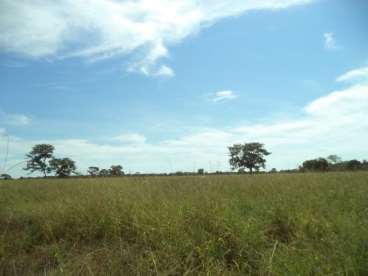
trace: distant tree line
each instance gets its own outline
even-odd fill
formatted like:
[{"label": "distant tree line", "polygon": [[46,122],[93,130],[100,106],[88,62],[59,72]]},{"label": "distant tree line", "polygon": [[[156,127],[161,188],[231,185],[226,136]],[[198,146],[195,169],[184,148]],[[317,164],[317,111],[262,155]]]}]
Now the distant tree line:
[{"label": "distant tree line", "polygon": [[[140,174],[139,172],[132,174],[125,174],[121,165],[113,165],[107,169],[94,166],[90,166],[87,171],[87,176],[77,172],[76,162],[71,159],[66,157],[58,158],[54,157],[54,146],[49,144],[39,144],[32,147],[31,151],[26,156],[26,167],[23,169],[31,173],[38,172],[45,177],[52,175],[56,177],[68,177],[72,175],[82,177],[88,176],[93,177],[116,177],[125,175],[130,176],[151,176],[155,175],[164,176],[170,176],[172,175],[181,176],[215,174],[231,174],[234,172],[225,172],[217,171],[213,173],[208,173],[202,168],[198,169],[197,172],[185,172],[179,171],[174,173],[148,174]],[[264,144],[256,142],[249,142],[251,143],[235,144],[229,147],[229,161],[232,171],[239,173],[265,173],[266,157],[272,153],[265,149]],[[322,157],[304,161],[299,168],[290,170],[284,170],[278,171],[287,173],[306,172],[348,171],[361,170],[368,170],[368,160],[359,161],[355,159],[344,161],[337,155],[330,155],[324,159]],[[0,175],[0,179],[12,179],[9,174],[4,173]],[[278,173],[277,169],[273,168],[268,173]]]},{"label": "distant tree line", "polygon": [[355,159],[344,161],[337,155],[331,155],[326,158],[322,158],[322,157],[314,159],[304,161],[303,164],[299,167],[299,171],[303,172],[314,171],[318,171],[322,172],[329,171],[345,171],[364,170],[368,170],[368,161],[366,160],[360,161]]},{"label": "distant tree line", "polygon": [[[26,167],[23,169],[32,173],[37,172],[41,173],[45,178],[51,174],[57,177],[82,176],[82,174],[77,171],[76,162],[70,158],[62,157],[64,158],[56,158],[54,155],[55,146],[48,144],[38,144],[33,146],[31,151],[26,155]],[[93,166],[89,167],[87,172],[91,177],[102,176],[106,177],[109,176],[120,176],[124,175],[123,168],[121,165],[113,165],[108,169],[100,169],[99,167]],[[10,175],[4,175],[3,178],[8,177]]]},{"label": "distant tree line", "polygon": [[[72,159],[64,157],[62,158],[56,158],[54,155],[55,146],[48,144],[40,144],[33,146],[32,150],[26,155],[26,167],[23,169],[31,172],[29,173],[37,172],[41,173],[45,177],[46,177],[53,173],[56,177],[67,177],[72,175],[79,176],[83,176],[76,171],[76,163]],[[239,173],[244,173],[246,168],[250,173],[257,172],[262,168],[265,168],[266,161],[265,157],[270,154],[261,143],[253,142],[252,143],[236,144],[228,148],[230,153],[230,164],[233,170],[238,170]],[[113,177],[125,175],[121,165],[113,165],[108,169],[101,169],[97,166],[90,166],[87,171],[87,174],[91,177]],[[195,173],[191,172],[178,172],[164,175],[192,175],[194,174],[201,175],[209,174],[202,168]],[[215,174],[225,174],[217,170]],[[134,175],[140,175],[138,172]]]},{"label": "distant tree line", "polygon": [[100,168],[96,166],[92,166],[88,168],[87,172],[89,176],[93,177],[97,177],[99,176],[103,177],[114,176],[121,176],[125,175],[123,168],[121,165],[113,165],[109,168],[111,169],[100,169]]}]

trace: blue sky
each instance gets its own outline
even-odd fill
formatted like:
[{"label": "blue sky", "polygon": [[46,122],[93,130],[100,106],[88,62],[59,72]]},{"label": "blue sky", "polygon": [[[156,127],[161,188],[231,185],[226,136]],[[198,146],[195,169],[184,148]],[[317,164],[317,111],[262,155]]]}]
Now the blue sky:
[{"label": "blue sky", "polygon": [[[164,172],[204,168],[208,170],[228,170],[226,146],[239,142],[261,141],[272,153],[266,168],[293,168],[307,158],[338,154],[344,159],[355,158],[361,159],[368,158],[366,143],[368,139],[368,50],[367,20],[368,2],[363,0],[250,0],[114,1],[110,0],[68,1],[16,1],[5,0],[0,3],[0,159],[5,157],[6,140],[10,137],[10,153],[6,164],[0,165],[3,170],[21,161],[33,144],[44,142],[55,144],[57,156],[69,156],[76,160],[80,171],[84,172],[89,165],[108,167],[113,164],[122,164],[127,172]],[[12,169],[11,174],[22,175],[21,166]]]}]

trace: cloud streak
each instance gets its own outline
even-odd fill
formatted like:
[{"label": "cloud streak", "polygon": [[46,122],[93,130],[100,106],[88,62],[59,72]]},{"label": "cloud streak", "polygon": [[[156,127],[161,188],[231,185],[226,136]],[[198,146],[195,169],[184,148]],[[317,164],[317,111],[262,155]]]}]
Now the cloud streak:
[{"label": "cloud streak", "polygon": [[112,140],[117,141],[123,144],[144,144],[146,141],[146,137],[138,133],[126,133],[122,134],[113,138]]},{"label": "cloud streak", "polygon": [[229,90],[224,90],[226,91],[222,91],[216,92],[213,96],[212,102],[221,102],[236,99],[238,97],[233,91]]},{"label": "cloud streak", "polygon": [[335,34],[332,32],[327,32],[329,33],[324,33],[323,38],[324,36],[324,46],[326,50],[337,50],[338,48],[336,42]]},{"label": "cloud streak", "polygon": [[2,112],[0,110],[0,125],[15,126],[24,126],[28,125],[32,122],[31,118],[23,114],[14,114]]},{"label": "cloud streak", "polygon": [[15,53],[31,58],[41,58],[78,57],[90,60],[96,60],[120,56],[128,56],[132,59],[128,70],[149,75],[171,77],[174,73],[172,69],[161,61],[169,56],[169,47],[178,43],[189,36],[198,33],[201,29],[229,16],[236,16],[252,10],[278,10],[309,3],[313,0],[199,0],[154,0],[121,1],[113,0],[48,0],[44,1],[32,0],[24,1],[2,0],[0,4],[0,10],[5,11],[0,18],[0,47],[2,51]]},{"label": "cloud streak", "polygon": [[352,70],[340,76],[335,80],[338,82],[351,82],[368,81],[368,67],[362,67],[364,68],[360,68]]}]

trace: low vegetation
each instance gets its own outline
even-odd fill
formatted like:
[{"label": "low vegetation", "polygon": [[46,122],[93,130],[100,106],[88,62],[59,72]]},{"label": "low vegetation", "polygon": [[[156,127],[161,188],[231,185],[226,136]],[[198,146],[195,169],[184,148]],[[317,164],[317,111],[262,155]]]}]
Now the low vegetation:
[{"label": "low vegetation", "polygon": [[0,181],[0,275],[368,275],[368,174],[364,172],[339,172],[333,173],[279,174],[214,176],[207,175],[174,177],[139,177],[43,179]]}]

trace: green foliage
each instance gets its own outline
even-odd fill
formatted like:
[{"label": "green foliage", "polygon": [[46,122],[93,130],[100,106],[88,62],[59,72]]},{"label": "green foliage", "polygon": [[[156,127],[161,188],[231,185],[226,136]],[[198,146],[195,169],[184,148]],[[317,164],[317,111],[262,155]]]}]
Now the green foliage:
[{"label": "green foliage", "polygon": [[328,171],[326,170],[333,171],[345,171],[364,170],[368,170],[368,163],[366,160],[360,161],[355,159],[347,161],[342,161],[342,159],[336,155],[330,155],[326,158],[321,158],[309,160],[304,161],[302,166],[299,167],[299,171]]},{"label": "green foliage", "polygon": [[42,172],[45,178],[50,172],[54,171],[56,176],[60,177],[64,177],[69,176],[72,174],[77,174],[75,162],[69,158],[55,158],[53,155],[54,150],[54,146],[47,144],[40,144],[33,146],[31,152],[26,155],[27,159],[27,166],[23,170],[30,170],[32,173],[37,171]]},{"label": "green foliage", "polygon": [[0,275],[281,275],[368,275],[368,215],[368,174],[364,172],[347,173],[269,174],[251,176],[247,175],[215,176],[139,177],[65,179],[43,179],[0,181]]},{"label": "green foliage", "polygon": [[307,160],[303,162],[302,168],[300,168],[304,171],[327,171],[329,166],[328,162],[326,159],[322,158],[318,158],[318,159]]},{"label": "green foliage", "polygon": [[31,152],[26,155],[27,160],[27,164],[25,169],[23,170],[28,170],[32,173],[38,171],[40,172],[46,177],[48,173],[50,173],[52,169],[49,163],[50,159],[51,161],[53,157],[54,148],[52,145],[46,144],[39,144],[34,146],[33,147],[31,151]]},{"label": "green foliage", "polygon": [[76,166],[74,161],[69,158],[65,158],[57,159],[55,158],[50,161],[50,166],[52,171],[55,171],[56,176],[61,177],[66,177],[76,173]]},{"label": "green foliage", "polygon": [[0,175],[0,179],[7,180],[8,180],[12,179],[11,175],[5,173]]},{"label": "green foliage", "polygon": [[200,175],[204,175],[205,173],[204,169],[202,168],[200,169],[198,169],[197,173]]},{"label": "green foliage", "polygon": [[229,162],[233,170],[237,169],[241,170],[247,167],[250,171],[251,174],[255,168],[256,172],[261,168],[265,168],[265,163],[266,161],[265,156],[272,154],[265,149],[263,144],[255,142],[251,142],[253,143],[235,144],[228,148],[230,153],[230,158]]},{"label": "green foliage", "polygon": [[110,169],[110,175],[113,176],[120,176],[124,175],[123,168],[121,165],[112,165]]},{"label": "green foliage", "polygon": [[341,162],[342,160],[340,157],[334,154],[333,155],[329,155],[327,158],[328,162],[331,164],[337,164]]},{"label": "green foliage", "polygon": [[106,177],[110,175],[110,174],[109,170],[105,169],[101,169],[99,172],[99,176]]},{"label": "green foliage", "polygon": [[354,160],[347,161],[346,165],[347,169],[352,170],[357,170],[362,168],[362,163],[359,161],[354,159]]},{"label": "green foliage", "polygon": [[90,166],[88,169],[88,171],[87,171],[89,175],[94,177],[99,175],[100,170],[99,167],[94,166]]}]

